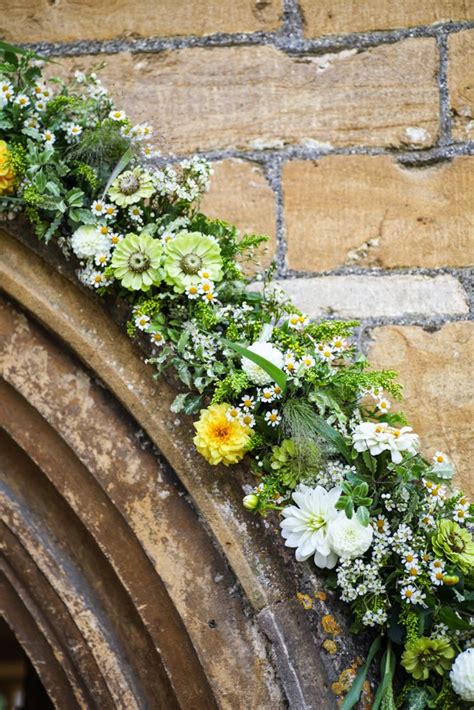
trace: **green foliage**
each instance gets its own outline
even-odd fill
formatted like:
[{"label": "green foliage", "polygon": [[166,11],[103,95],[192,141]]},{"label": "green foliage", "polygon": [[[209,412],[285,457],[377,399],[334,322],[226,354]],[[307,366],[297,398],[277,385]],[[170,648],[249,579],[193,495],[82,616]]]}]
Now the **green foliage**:
[{"label": "green foliage", "polygon": [[209,304],[202,301],[199,301],[195,306],[194,312],[194,316],[199,325],[205,330],[211,330],[218,324],[219,320],[213,308]]},{"label": "green foliage", "polygon": [[112,121],[105,121],[93,128],[86,129],[81,136],[81,141],[70,147],[69,154],[71,159],[79,162],[85,163],[99,171],[105,168],[111,168],[115,165],[130,146],[130,139],[121,134],[118,124]]},{"label": "green foliage", "polygon": [[359,325],[359,321],[350,321],[329,320],[318,323],[310,323],[305,329],[305,336],[309,336],[316,342],[326,343],[337,337],[345,338],[351,336],[355,327]]},{"label": "green foliage", "polygon": [[24,146],[19,143],[13,143],[9,145],[9,163],[15,175],[16,181],[18,184],[24,175],[28,164],[27,157],[27,152]]},{"label": "green foliage", "polygon": [[271,455],[270,464],[271,469],[275,472],[276,477],[284,488],[294,489],[299,482],[306,480],[310,480],[318,471],[321,464],[322,454],[320,447],[313,440],[301,441],[296,441],[293,439],[284,439],[280,445],[273,447]]},{"label": "green foliage", "polygon": [[217,404],[223,402],[230,402],[241,394],[249,385],[249,381],[245,373],[241,371],[234,371],[218,382],[215,388],[212,400],[212,404]]},{"label": "green foliage", "polygon": [[354,363],[352,366],[339,370],[333,379],[333,383],[345,391],[345,395],[350,398],[358,394],[360,391],[380,387],[387,392],[391,394],[394,399],[400,400],[402,395],[402,386],[394,381],[398,375],[397,371],[387,370],[365,370],[366,365],[365,361]]},{"label": "green foliage", "polygon": [[74,166],[73,171],[76,176],[79,180],[84,182],[88,189],[93,193],[97,190],[98,184],[98,178],[96,170],[91,166],[86,163],[78,161]]}]

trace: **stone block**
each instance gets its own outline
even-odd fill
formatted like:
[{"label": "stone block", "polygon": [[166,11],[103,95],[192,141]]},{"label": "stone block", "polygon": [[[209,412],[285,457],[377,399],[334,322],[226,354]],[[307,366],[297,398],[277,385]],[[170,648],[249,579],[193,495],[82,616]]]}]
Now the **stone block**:
[{"label": "stone block", "polygon": [[428,332],[421,327],[385,326],[372,330],[373,343],[368,354],[371,363],[374,367],[397,370],[400,374],[399,380],[404,386],[404,400],[402,408],[421,439],[423,453],[431,457],[437,449],[445,452],[455,464],[458,473],[454,482],[474,497],[474,477],[472,471],[472,463],[474,459],[474,444],[471,430],[474,411],[474,323],[465,321],[446,324],[435,332]]},{"label": "stone block", "polygon": [[325,157],[317,161],[291,161],[284,167],[283,182],[286,230],[288,245],[288,263],[291,269],[322,272],[343,265],[394,267],[420,267],[465,266],[474,263],[474,157],[466,156],[456,158],[452,161],[425,168],[405,168],[388,156],[341,155]]}]

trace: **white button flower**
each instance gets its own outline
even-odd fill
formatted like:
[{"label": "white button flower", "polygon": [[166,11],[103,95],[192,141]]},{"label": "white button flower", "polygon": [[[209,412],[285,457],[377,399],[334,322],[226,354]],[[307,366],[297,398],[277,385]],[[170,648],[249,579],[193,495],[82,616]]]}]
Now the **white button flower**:
[{"label": "white button flower", "polygon": [[328,532],[330,545],[333,552],[340,557],[347,559],[351,559],[362,556],[369,548],[373,539],[373,529],[371,525],[365,526],[360,523],[355,515],[350,520],[345,513],[341,512],[328,526]]},{"label": "white button flower", "polygon": [[338,515],[335,505],[341,494],[341,488],[335,487],[328,491],[320,486],[312,488],[301,483],[292,495],[293,501],[297,504],[286,507],[283,511],[284,520],[280,524],[282,535],[285,540],[285,546],[296,548],[296,561],[303,561],[314,555],[315,564],[319,567],[333,569],[337,562],[337,554],[331,549],[328,532],[329,525]]},{"label": "white button flower", "polygon": [[[270,343],[266,342],[256,342],[246,348],[255,354],[259,355],[278,367],[281,368],[283,363],[283,355],[277,348]],[[242,360],[242,368],[249,378],[254,384],[263,385],[270,384],[274,379],[254,362],[244,357]]]},{"label": "white button flower", "polygon": [[470,702],[474,702],[474,648],[469,648],[457,656],[450,671],[450,678],[454,691],[464,700]]}]

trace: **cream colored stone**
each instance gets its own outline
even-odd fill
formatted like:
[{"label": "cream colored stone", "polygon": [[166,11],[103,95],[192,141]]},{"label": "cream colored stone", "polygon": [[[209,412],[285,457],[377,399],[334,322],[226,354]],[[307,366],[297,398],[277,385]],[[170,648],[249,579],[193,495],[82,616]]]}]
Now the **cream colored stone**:
[{"label": "cream colored stone", "polygon": [[450,35],[448,42],[449,61],[448,66],[448,83],[452,121],[452,128],[454,139],[461,141],[474,139],[474,29]]},{"label": "cream colored stone", "polygon": [[[355,144],[400,146],[408,141],[405,132],[408,127],[424,128],[423,146],[431,145],[438,133],[438,93],[435,79],[438,63],[435,39],[407,39],[392,45],[384,45],[358,53],[352,51],[325,56],[290,56],[270,46],[197,48],[152,54],[120,54],[102,58],[109,62],[102,76],[120,106],[128,111],[134,120],[147,120],[154,124],[162,136],[164,146],[175,152],[232,148],[271,147],[295,144],[307,145],[308,139],[322,143],[343,146]],[[53,73],[94,65],[99,60],[95,57],[65,58],[61,67],[54,66],[48,70]]]},{"label": "cream colored stone", "polygon": [[275,254],[276,244],[276,227],[275,198],[272,190],[261,169],[257,164],[235,159],[230,159],[213,163],[214,173],[212,177],[210,192],[205,195],[200,207],[208,216],[221,219],[236,225],[242,234],[249,233],[263,234],[270,237],[269,241],[255,253],[255,257],[261,267],[265,267],[270,264]]},{"label": "cream colored stone", "polygon": [[349,275],[345,276],[327,276],[311,278],[293,278],[278,282],[294,299],[297,306],[311,317],[334,315],[346,318],[364,319],[374,317],[430,316],[467,314],[469,310],[465,290],[454,277],[447,275],[432,277],[417,275],[370,276],[366,275]]},{"label": "cream colored stone", "polygon": [[468,0],[419,0],[415,2],[411,0],[367,0],[356,2],[348,2],[348,0],[301,0],[300,4],[303,15],[306,35],[315,36],[404,28],[447,21],[466,20],[474,19],[474,5]]},{"label": "cream colored stone", "polygon": [[399,380],[404,386],[404,400],[402,408],[416,431],[421,436],[423,452],[430,457],[436,450],[443,450],[455,463],[458,473],[455,483],[474,496],[474,477],[472,469],[474,458],[474,447],[472,433],[472,423],[474,412],[474,324],[469,322],[448,323],[435,333],[429,333],[419,327],[389,326],[377,328],[373,331],[374,342],[369,352],[369,359],[374,367],[397,370],[400,374]]},{"label": "cream colored stone", "polygon": [[28,42],[58,42],[95,39],[104,40],[122,37],[137,37],[191,35],[205,35],[219,32],[232,33],[277,30],[282,10],[282,0],[241,0],[237,3],[232,0],[161,0],[142,0],[135,2],[128,0],[111,0],[105,5],[94,0],[63,0],[56,2],[49,0],[18,0],[9,4],[2,14],[0,35],[9,41]]},{"label": "cream colored stone", "polygon": [[470,265],[474,260],[474,157],[458,157],[451,162],[425,168],[404,168],[388,156],[354,156],[328,156],[318,161],[295,161],[286,164],[283,173],[284,204],[288,246],[288,264],[292,269],[314,271],[328,270],[344,264],[391,267],[416,266],[432,267]]}]

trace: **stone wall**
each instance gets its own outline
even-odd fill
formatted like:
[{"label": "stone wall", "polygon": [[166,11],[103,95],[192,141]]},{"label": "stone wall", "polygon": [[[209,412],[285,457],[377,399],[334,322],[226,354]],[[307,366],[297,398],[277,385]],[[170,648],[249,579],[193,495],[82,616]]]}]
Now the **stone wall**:
[{"label": "stone wall", "polygon": [[102,75],[119,102],[137,120],[150,120],[159,129],[163,146],[183,156],[198,151],[214,161],[214,184],[202,206],[211,214],[236,222],[242,229],[264,231],[272,238],[266,260],[277,258],[279,279],[311,316],[336,315],[361,318],[360,342],[376,365],[397,368],[406,387],[406,411],[424,439],[426,453],[443,448],[457,463],[464,485],[474,493],[469,466],[474,454],[468,419],[472,417],[474,340],[470,280],[474,251],[474,5],[464,0],[372,1],[356,3],[339,0],[178,0],[144,1],[112,0],[108,3],[43,0],[19,0],[2,15],[0,34],[8,41],[30,43],[63,62],[53,68],[62,71],[108,62]]}]

